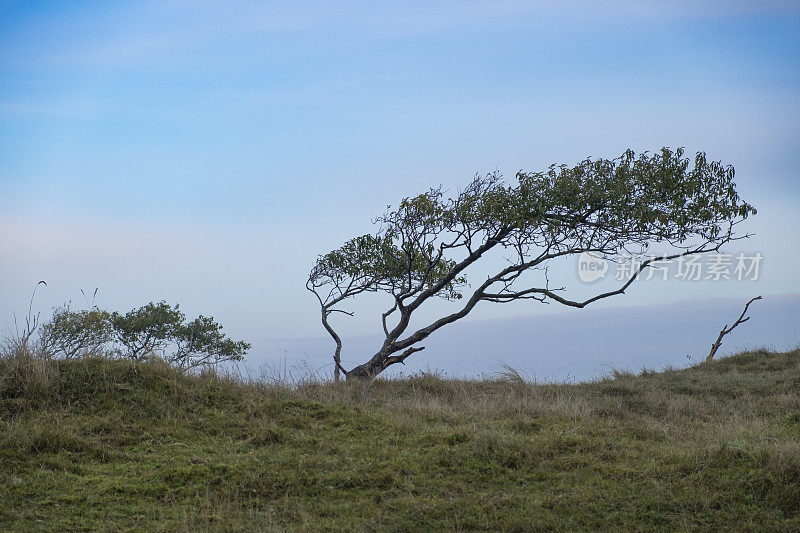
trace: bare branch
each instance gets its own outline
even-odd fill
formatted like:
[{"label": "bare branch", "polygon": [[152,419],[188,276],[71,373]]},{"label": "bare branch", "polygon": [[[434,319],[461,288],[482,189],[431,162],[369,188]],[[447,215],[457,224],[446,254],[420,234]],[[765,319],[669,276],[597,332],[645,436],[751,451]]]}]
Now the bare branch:
[{"label": "bare branch", "polygon": [[385,359],[382,365],[384,369],[393,364],[399,363],[404,364],[405,359],[412,354],[416,352],[421,351],[425,349],[425,347],[410,347],[401,354],[394,356],[390,356]]},{"label": "bare branch", "polygon": [[711,361],[721,345],[723,337],[732,331],[737,326],[749,320],[750,317],[745,317],[750,304],[757,300],[761,300],[762,296],[757,296],[746,303],[743,311],[737,320],[730,327],[726,324],[720,332],[716,341],[712,345],[710,352],[706,358],[706,361]]}]

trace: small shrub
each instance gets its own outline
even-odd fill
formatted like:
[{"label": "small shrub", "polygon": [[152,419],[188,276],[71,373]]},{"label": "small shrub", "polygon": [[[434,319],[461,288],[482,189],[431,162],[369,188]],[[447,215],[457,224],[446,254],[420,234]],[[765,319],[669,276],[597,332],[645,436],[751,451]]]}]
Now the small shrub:
[{"label": "small shrub", "polygon": [[68,304],[54,310],[52,319],[41,327],[37,348],[40,353],[67,359],[79,357],[112,355],[140,362],[155,355],[184,370],[215,365],[225,361],[240,361],[251,346],[247,342],[231,340],[222,331],[223,327],[212,318],[201,315],[188,323],[178,305],[172,306],[163,301],[158,303],[151,303],[123,314],[116,312],[110,313],[95,307],[89,310],[71,311]]},{"label": "small shrub", "polygon": [[177,348],[171,356],[170,361],[183,368],[192,368],[203,365],[214,364],[224,361],[241,360],[251,345],[242,341],[235,341],[226,337],[222,332],[223,327],[211,317],[200,316],[187,324],[179,323],[172,332],[172,338]]},{"label": "small shrub", "polygon": [[158,351],[163,351],[176,330],[185,319],[184,313],[180,312],[178,306],[173,307],[163,301],[158,303],[151,302],[144,306],[130,311],[124,315],[116,312],[112,313],[110,317],[114,338],[122,346],[122,355],[132,360],[141,360]]},{"label": "small shrub", "polygon": [[112,330],[109,313],[94,307],[89,310],[71,311],[69,303],[54,310],[52,319],[41,327],[39,339],[39,347],[42,352],[61,356],[68,359],[80,356],[99,355],[103,353],[103,347],[111,338]]}]

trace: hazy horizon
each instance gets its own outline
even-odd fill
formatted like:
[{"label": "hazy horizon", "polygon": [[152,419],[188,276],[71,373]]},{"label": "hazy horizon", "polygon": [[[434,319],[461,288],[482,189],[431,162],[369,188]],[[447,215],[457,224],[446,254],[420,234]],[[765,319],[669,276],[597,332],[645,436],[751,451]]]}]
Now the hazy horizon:
[{"label": "hazy horizon", "polygon": [[[465,319],[439,331],[421,343],[426,349],[409,358],[404,366],[397,365],[387,371],[387,376],[409,375],[429,371],[452,377],[475,378],[498,375],[506,365],[539,382],[592,380],[608,375],[614,370],[637,372],[692,365],[704,360],[723,326],[730,326],[739,316],[746,302],[735,298],[714,298],[702,300],[688,300],[644,306],[625,306],[606,309],[567,310],[546,315],[534,315],[486,319]],[[786,351],[800,346],[800,293],[783,295],[763,295],[763,300],[752,303],[747,314],[750,319],[725,336],[716,358],[755,349]],[[323,333],[312,337],[280,339],[252,338],[253,348],[247,360],[238,365],[240,372],[256,377],[274,377],[284,371],[298,379],[311,372],[323,377],[332,371],[333,341]],[[382,337],[376,334],[344,337],[342,359],[346,367],[362,362],[380,348]]]}]

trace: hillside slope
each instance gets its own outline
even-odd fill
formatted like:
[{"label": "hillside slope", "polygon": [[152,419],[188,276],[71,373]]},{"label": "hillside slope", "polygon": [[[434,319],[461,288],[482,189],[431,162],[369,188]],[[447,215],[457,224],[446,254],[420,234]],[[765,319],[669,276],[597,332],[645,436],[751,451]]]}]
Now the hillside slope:
[{"label": "hillside slope", "polygon": [[527,383],[511,373],[494,381],[453,381],[430,376],[355,384],[309,384],[295,388],[242,383],[213,376],[185,377],[162,365],[93,360],[48,363],[22,358],[0,359],[0,529],[145,529],[149,530],[242,529],[340,530],[499,529],[796,529],[800,528],[800,351],[778,354],[762,352],[743,354],[683,370],[616,376],[603,381],[576,385],[539,385]]}]

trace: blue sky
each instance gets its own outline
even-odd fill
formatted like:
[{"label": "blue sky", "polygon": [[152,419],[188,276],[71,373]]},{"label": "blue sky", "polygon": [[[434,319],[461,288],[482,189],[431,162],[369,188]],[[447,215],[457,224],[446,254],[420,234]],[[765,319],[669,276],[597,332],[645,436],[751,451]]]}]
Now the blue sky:
[{"label": "blue sky", "polygon": [[[638,150],[683,146],[735,165],[741,195],[760,209],[746,229],[757,235],[732,251],[760,251],[764,256],[763,277],[752,283],[650,283],[606,305],[649,305],[682,299],[800,292],[796,211],[800,194],[800,8],[793,2],[353,2],[0,2],[0,313],[23,312],[36,280],[49,281],[36,300],[42,310],[100,287],[97,304],[122,310],[160,299],[180,303],[190,313],[213,313],[233,334],[249,339],[321,335],[315,301],[304,289],[305,276],[316,256],[371,228],[370,220],[401,198],[440,184],[454,191],[477,172],[536,170],[553,163],[573,163],[587,156],[615,157],[629,147]],[[479,309],[474,317],[487,318],[563,311],[527,304]],[[378,326],[370,303],[344,329],[352,334],[374,332]],[[574,265],[569,264],[564,278],[575,284]]]}]

